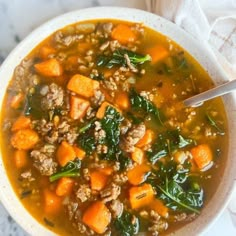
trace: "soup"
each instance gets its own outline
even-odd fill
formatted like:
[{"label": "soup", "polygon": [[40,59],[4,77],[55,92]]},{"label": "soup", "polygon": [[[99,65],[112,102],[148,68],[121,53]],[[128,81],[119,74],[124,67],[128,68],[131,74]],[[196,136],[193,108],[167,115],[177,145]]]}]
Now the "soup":
[{"label": "soup", "polygon": [[4,163],[13,187],[22,204],[39,222],[60,235],[134,235],[144,231],[147,235],[167,234],[192,221],[200,215],[203,207],[208,203],[217,188],[216,183],[222,173],[227,154],[228,137],[227,124],[223,103],[219,98],[209,101],[198,107],[184,107],[180,101],[213,87],[213,83],[207,74],[190,55],[170,39],[140,24],[111,20],[99,20],[82,22],[70,25],[56,32],[41,43],[26,57],[16,69],[7,89],[3,105],[6,109],[2,109],[1,146]]}]

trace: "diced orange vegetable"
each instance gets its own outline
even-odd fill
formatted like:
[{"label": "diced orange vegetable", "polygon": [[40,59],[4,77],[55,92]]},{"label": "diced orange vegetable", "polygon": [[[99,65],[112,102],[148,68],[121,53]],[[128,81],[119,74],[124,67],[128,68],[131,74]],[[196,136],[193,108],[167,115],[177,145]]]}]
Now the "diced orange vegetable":
[{"label": "diced orange vegetable", "polygon": [[114,68],[110,68],[105,70],[104,69],[103,74],[104,78],[108,79],[109,77],[113,77],[111,76],[115,73],[116,69]]},{"label": "diced orange vegetable", "polygon": [[97,90],[99,87],[99,82],[95,80],[93,80],[85,76],[78,74],[76,74],[70,79],[67,85],[67,89],[68,89],[84,97],[89,98],[94,96],[95,90]]},{"label": "diced orange vegetable", "polygon": [[146,53],[150,55],[152,59],[151,63],[154,64],[161,60],[165,58],[169,55],[169,51],[164,47],[160,45],[157,45],[153,47],[148,49],[146,52]]},{"label": "diced orange vegetable", "polygon": [[14,133],[11,139],[11,143],[14,148],[21,150],[27,150],[32,149],[39,140],[39,138],[38,134],[34,131],[30,129],[21,129],[23,130],[18,130],[18,131]]},{"label": "diced orange vegetable", "polygon": [[136,39],[136,35],[132,30],[129,25],[119,24],[112,30],[111,37],[114,39],[119,41],[120,43],[125,44],[132,42],[134,42]]},{"label": "diced orange vegetable", "polygon": [[61,76],[63,73],[63,69],[60,63],[54,58],[53,58],[34,65],[35,68],[38,73],[44,76],[52,77]]},{"label": "diced orange vegetable", "polygon": [[106,110],[108,106],[115,107],[109,103],[105,101],[104,101],[99,108],[96,114],[96,117],[100,119],[102,119],[104,117]]},{"label": "diced orange vegetable", "polygon": [[56,51],[53,47],[49,46],[44,46],[40,48],[39,54],[42,59],[48,59],[48,56],[52,54],[56,53]]},{"label": "diced orange vegetable", "polygon": [[113,168],[108,166],[109,167],[106,167],[99,169],[100,172],[104,174],[109,176],[110,175],[113,173]]},{"label": "diced orange vegetable", "polygon": [[119,92],[117,95],[116,93],[115,102],[118,106],[119,107],[123,110],[127,110],[130,106],[130,103],[129,98],[127,93],[123,92]]},{"label": "diced orange vegetable", "polygon": [[62,204],[62,199],[58,196],[52,191],[48,189],[44,189],[43,193],[44,207],[44,212],[47,214],[56,214],[61,210]]},{"label": "diced orange vegetable", "polygon": [[18,93],[18,94],[12,97],[10,104],[11,108],[17,109],[19,108],[21,104],[24,99],[24,97],[23,93]]},{"label": "diced orange vegetable", "polygon": [[70,117],[73,119],[80,119],[84,117],[88,108],[89,108],[90,104],[90,102],[86,100],[75,96],[71,96],[70,99]]},{"label": "diced orange vegetable", "polygon": [[83,53],[84,53],[90,49],[91,48],[91,44],[86,42],[79,42],[78,45],[77,50],[78,48],[78,52]]},{"label": "diced orange vegetable", "polygon": [[150,208],[155,211],[160,215],[165,218],[169,217],[168,216],[168,207],[166,207],[162,201],[158,199],[154,199],[150,205]]},{"label": "diced orange vegetable", "polygon": [[147,129],[144,135],[139,141],[136,145],[136,147],[142,148],[143,147],[149,144],[153,141],[154,137],[154,132],[152,130],[148,129]]},{"label": "diced orange vegetable", "polygon": [[24,150],[17,150],[14,152],[13,159],[14,157],[14,162],[17,169],[18,167],[18,169],[26,167],[28,163],[27,152]]},{"label": "diced orange vegetable", "polygon": [[212,162],[213,158],[212,152],[210,148],[207,144],[201,144],[191,149],[191,153],[193,157],[193,159],[197,165],[199,169],[202,169],[209,165]]},{"label": "diced orange vegetable", "polygon": [[153,201],[154,197],[154,192],[152,186],[149,184],[143,184],[142,186],[132,187],[130,188],[129,193],[129,199],[132,209],[137,209],[148,205]]},{"label": "diced orange vegetable", "polygon": [[60,145],[57,150],[56,156],[58,161],[60,165],[61,166],[65,166],[69,161],[73,161],[76,157],[76,153],[73,146],[72,146],[68,143],[65,141],[63,141]]},{"label": "diced orange vegetable", "polygon": [[68,64],[77,65],[78,65],[78,56],[70,56],[69,58],[68,56],[67,62]]},{"label": "diced orange vegetable", "polygon": [[13,123],[11,130],[14,131],[16,131],[22,129],[30,128],[31,121],[29,117],[21,116]]},{"label": "diced orange vegetable", "polygon": [[93,230],[97,233],[99,234],[103,234],[106,230],[111,220],[111,214],[106,206],[103,202],[99,201],[93,203],[88,207],[83,215],[82,219],[83,223],[90,227]]},{"label": "diced orange vegetable", "polygon": [[144,160],[144,151],[142,149],[135,147],[134,150],[135,151],[131,153],[131,157],[133,160],[134,161],[138,164],[142,164]]},{"label": "diced orange vegetable", "polygon": [[74,150],[77,158],[81,160],[86,156],[86,152],[80,148],[75,146],[74,145]]},{"label": "diced orange vegetable", "polygon": [[105,174],[99,171],[94,171],[92,172],[91,172],[90,176],[91,186],[92,190],[96,190],[99,191],[103,189],[106,185],[108,180],[108,176]]},{"label": "diced orange vegetable", "polygon": [[66,61],[66,63],[64,63],[64,67],[66,71],[70,71],[75,70],[78,68],[78,56],[69,56]]},{"label": "diced orange vegetable", "polygon": [[73,189],[74,184],[74,180],[71,178],[67,177],[63,177],[58,181],[56,189],[56,195],[59,196],[63,196],[70,195]]},{"label": "diced orange vegetable", "polygon": [[133,168],[132,169],[128,171],[127,176],[128,176],[128,180],[131,184],[136,185],[138,185],[142,183],[146,180],[147,175],[150,170],[150,167],[149,166],[145,164],[140,164],[142,165],[138,165]]}]

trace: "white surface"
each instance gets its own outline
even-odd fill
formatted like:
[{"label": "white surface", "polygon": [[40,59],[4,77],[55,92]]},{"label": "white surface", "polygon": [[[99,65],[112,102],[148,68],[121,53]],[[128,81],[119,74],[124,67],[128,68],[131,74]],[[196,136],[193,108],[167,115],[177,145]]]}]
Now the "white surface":
[{"label": "white surface", "polygon": [[[36,27],[48,19],[55,16],[68,11],[91,6],[106,5],[116,5],[143,8],[145,7],[144,1],[141,0],[137,1],[133,0],[125,1],[107,1],[103,0],[97,1],[96,0],[92,1],[86,0],[87,1],[65,0],[37,0],[10,0],[12,1],[4,0],[0,0],[0,41],[0,57],[4,58],[15,45],[31,31]],[[211,236],[218,236],[225,235],[230,236],[236,235],[236,228],[233,226],[236,225],[236,216],[234,219],[232,214],[226,209],[222,215],[209,231],[209,232],[204,235]],[[27,235],[23,230],[14,223],[8,215],[2,206],[0,206],[0,236],[10,235],[19,236]],[[236,208],[235,204],[236,200],[236,193],[234,199],[230,204],[232,212],[236,213]]]}]

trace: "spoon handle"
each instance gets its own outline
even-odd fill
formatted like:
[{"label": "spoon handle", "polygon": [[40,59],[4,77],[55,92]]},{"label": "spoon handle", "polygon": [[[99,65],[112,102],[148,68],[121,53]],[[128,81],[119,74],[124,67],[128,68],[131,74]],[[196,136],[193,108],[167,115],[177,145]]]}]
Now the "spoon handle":
[{"label": "spoon handle", "polygon": [[183,104],[186,106],[191,106],[195,107],[201,105],[203,102],[211,99],[231,92],[236,89],[236,80],[232,80],[232,81],[226,83],[209,90],[206,91],[195,96],[189,98],[183,101]]}]

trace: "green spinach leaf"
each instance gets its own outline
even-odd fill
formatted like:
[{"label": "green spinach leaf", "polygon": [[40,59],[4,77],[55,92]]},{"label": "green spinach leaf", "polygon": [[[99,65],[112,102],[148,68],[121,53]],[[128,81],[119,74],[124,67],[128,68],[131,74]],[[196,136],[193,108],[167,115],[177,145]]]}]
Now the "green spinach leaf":
[{"label": "green spinach leaf", "polygon": [[101,143],[106,144],[108,147],[108,152],[105,156],[106,159],[110,160],[114,160],[118,154],[119,155],[121,152],[121,151],[119,147],[120,137],[120,125],[123,119],[124,119],[120,114],[120,113],[116,111],[116,109],[110,106],[108,106],[106,110],[104,118],[101,119],[101,125],[102,129],[106,132],[106,136],[105,139],[102,140]]},{"label": "green spinach leaf", "polygon": [[219,125],[209,113],[208,114],[207,112],[206,117],[210,125],[214,127],[220,135],[224,135],[225,133],[221,127]]},{"label": "green spinach leaf", "polygon": [[183,148],[193,143],[193,140],[184,138],[181,134],[180,134],[178,129],[170,131],[169,131],[159,134],[159,135],[156,142],[152,145],[151,151],[148,151],[147,154],[148,158],[150,162],[154,163],[161,158],[167,156],[167,155],[171,155],[173,151]]},{"label": "green spinach leaf", "polygon": [[185,210],[199,214],[200,213],[199,209],[203,206],[203,191],[202,189],[198,190],[192,189],[188,189],[186,190],[173,180],[168,181],[168,178],[166,178],[165,184],[161,186],[162,185],[157,185],[156,187],[161,191],[160,198],[160,199],[165,200],[164,201],[168,207],[174,210],[182,211]]},{"label": "green spinach leaf", "polygon": [[188,179],[191,166],[191,164],[189,161],[185,161],[184,164],[180,165],[174,161],[169,161],[164,164],[163,162],[157,162],[156,165],[158,167],[157,170],[153,169],[150,176],[148,177],[147,181],[155,188],[156,185],[164,185],[167,177],[169,180],[173,180],[178,183],[181,184],[185,183],[187,180]]},{"label": "green spinach leaf", "polygon": [[129,236],[136,235],[139,231],[139,218],[134,215],[133,215],[127,211],[124,211],[122,215],[114,221],[114,225],[116,229],[119,233],[119,235],[124,236]]},{"label": "green spinach leaf", "polygon": [[97,64],[99,66],[103,66],[108,68],[112,68],[112,67],[117,65],[119,66],[123,66],[128,67],[126,58],[125,60],[125,56],[126,54],[129,58],[130,62],[133,67],[138,67],[136,66],[144,63],[147,61],[151,61],[151,59],[150,55],[145,55],[139,54],[129,50],[125,49],[116,49],[111,56],[108,56],[102,55],[98,57]]},{"label": "green spinach leaf", "polygon": [[196,213],[199,213],[199,209],[202,207],[204,194],[202,189],[197,182],[189,176],[191,166],[190,162],[186,161],[182,166],[173,161],[170,161],[165,163],[159,162],[157,164],[158,167],[157,170],[153,170],[150,176],[148,177],[147,182],[151,184],[157,193],[157,197],[163,200],[168,207],[175,211],[188,211]]},{"label": "green spinach leaf", "polygon": [[79,135],[78,139],[78,143],[81,148],[86,152],[86,154],[90,155],[96,148],[96,142],[94,137],[88,129],[87,131]]},{"label": "green spinach leaf", "polygon": [[130,165],[132,161],[130,160],[132,159],[126,156],[122,153],[119,155],[118,154],[117,160],[120,164],[120,169],[121,171],[126,170],[129,165]]},{"label": "green spinach leaf", "polygon": [[96,118],[94,118],[92,119],[86,123],[86,124],[81,127],[80,126],[79,133],[81,133],[79,134],[84,133],[88,130],[93,126],[95,121],[96,121]]},{"label": "green spinach leaf", "polygon": [[163,123],[160,116],[160,112],[158,108],[150,101],[145,98],[137,93],[134,89],[131,89],[129,97],[130,99],[132,109],[136,111],[140,112],[146,115],[149,114],[151,114],[155,116],[158,120],[161,125],[163,125]]},{"label": "green spinach leaf", "polygon": [[53,182],[63,177],[76,177],[80,176],[81,161],[80,160],[76,158],[74,161],[70,161],[63,167],[57,172],[49,177],[50,182]]}]

